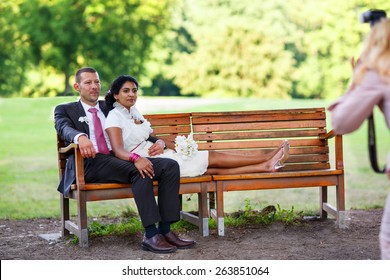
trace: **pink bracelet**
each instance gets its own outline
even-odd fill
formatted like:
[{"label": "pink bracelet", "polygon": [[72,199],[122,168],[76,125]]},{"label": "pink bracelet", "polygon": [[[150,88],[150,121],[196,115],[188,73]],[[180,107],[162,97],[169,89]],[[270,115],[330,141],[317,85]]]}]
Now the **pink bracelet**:
[{"label": "pink bracelet", "polygon": [[134,163],[135,162],[140,158],[140,157],[141,156],[136,153],[131,153],[129,157],[129,161]]}]

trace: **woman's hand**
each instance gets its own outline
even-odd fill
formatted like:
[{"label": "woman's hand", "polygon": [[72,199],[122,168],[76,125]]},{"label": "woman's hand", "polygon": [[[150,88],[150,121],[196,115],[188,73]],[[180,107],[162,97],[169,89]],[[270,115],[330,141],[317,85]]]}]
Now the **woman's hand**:
[{"label": "woman's hand", "polygon": [[165,142],[163,140],[159,139],[148,149],[148,152],[149,156],[156,156],[162,154],[163,154],[165,146]]},{"label": "woman's hand", "polygon": [[152,162],[148,159],[143,157],[141,157],[134,162],[135,166],[138,170],[143,178],[144,178],[147,176],[153,180],[154,174],[155,176]]}]

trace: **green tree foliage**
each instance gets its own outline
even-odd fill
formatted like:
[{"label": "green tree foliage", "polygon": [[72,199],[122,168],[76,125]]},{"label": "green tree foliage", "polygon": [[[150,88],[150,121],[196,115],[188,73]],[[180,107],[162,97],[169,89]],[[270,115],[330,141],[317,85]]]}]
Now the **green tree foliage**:
[{"label": "green tree foliage", "polygon": [[390,0],[280,0],[264,1],[242,0],[1,0],[0,5],[0,95],[42,96],[71,91],[68,80],[77,68],[88,65],[97,68],[100,72],[104,89],[119,74],[129,73],[137,77],[144,89],[144,93],[150,95],[173,95],[178,94],[208,96],[231,96],[277,98],[335,98],[345,91],[351,75],[350,59],[359,55],[363,39],[369,30],[369,25],[360,23],[357,16],[369,9],[384,9],[390,14]]},{"label": "green tree foliage", "polygon": [[26,64],[26,60],[23,54],[25,50],[18,33],[18,29],[14,21],[14,15],[17,11],[17,3],[14,1],[10,2],[4,1],[0,1],[0,95],[6,96],[10,96],[21,90],[24,84],[23,73],[25,72]]},{"label": "green tree foliage", "polygon": [[362,37],[369,29],[368,25],[361,24],[358,20],[358,15],[369,8],[361,7],[357,2],[363,2],[354,0],[342,1],[333,0],[321,1],[314,1],[304,0],[299,2],[289,2],[290,20],[298,32],[294,36],[294,53],[297,58],[296,73],[293,81],[294,85],[292,92],[292,97],[315,98],[325,98],[329,97],[333,98],[343,92],[347,85],[352,72],[350,61],[351,57],[356,56],[362,41]]},{"label": "green tree foliage", "polygon": [[[285,0],[263,1],[241,0],[185,0],[184,5],[179,12],[182,19],[177,29],[177,40],[182,41],[189,37],[193,40],[192,49],[177,49],[173,51],[169,76],[181,89],[184,94],[196,92],[201,95],[221,95],[271,97],[322,98],[334,98],[344,91],[351,75],[350,58],[358,56],[364,35],[369,31],[369,25],[358,22],[358,15],[371,8],[383,9],[390,13],[390,2],[382,0],[375,1],[353,0],[326,0],[322,1],[302,0]],[[184,37],[183,28],[189,34]]]},{"label": "green tree foliage", "polygon": [[[291,53],[285,50],[284,36],[286,32],[281,25],[271,23],[280,21],[281,15],[279,11],[280,7],[277,2],[251,1],[231,0],[233,1],[187,1],[181,12],[187,20],[182,22],[183,27],[190,33],[196,47],[193,51],[188,49],[180,50],[173,55],[174,63],[170,70],[170,74],[182,90],[183,94],[196,93],[204,96],[208,95],[219,96],[233,96],[284,97],[288,96],[288,92],[291,87],[291,82],[288,77],[293,70],[294,61]],[[274,36],[278,33],[282,36]],[[182,39],[179,34],[178,38]]]},{"label": "green tree foliage", "polygon": [[88,12],[93,20],[89,25],[93,33],[88,43],[84,57],[85,63],[89,64],[93,63],[100,71],[100,73],[104,75],[104,79],[112,81],[117,75],[126,74],[131,74],[140,79],[148,75],[147,63],[150,59],[151,51],[154,42],[164,30],[169,27],[171,10],[174,6],[175,0],[162,1],[158,0],[129,0],[125,1],[121,0],[114,0],[110,1],[98,1],[102,3],[93,9],[89,8]]},{"label": "green tree foliage", "polygon": [[17,23],[25,44],[29,49],[30,58],[36,67],[51,69],[56,72],[64,75],[64,93],[70,92],[69,79],[76,69],[87,65],[95,67],[100,71],[102,80],[108,84],[117,74],[131,73],[136,76],[145,75],[144,61],[148,60],[149,50],[155,36],[169,24],[170,6],[175,1],[146,0],[148,1],[134,0],[30,0],[19,3],[20,10]]},{"label": "green tree foliage", "polygon": [[[64,74],[64,92],[70,92],[69,79],[71,72],[76,66],[77,51],[83,38],[83,27],[82,16],[85,8],[80,4],[74,4],[75,1],[59,0],[55,1],[37,0],[26,1],[20,5],[20,16],[18,19],[18,25],[25,39],[24,42],[29,47],[31,60],[34,65],[53,68],[57,72]],[[38,84],[41,88],[45,84]]]}]

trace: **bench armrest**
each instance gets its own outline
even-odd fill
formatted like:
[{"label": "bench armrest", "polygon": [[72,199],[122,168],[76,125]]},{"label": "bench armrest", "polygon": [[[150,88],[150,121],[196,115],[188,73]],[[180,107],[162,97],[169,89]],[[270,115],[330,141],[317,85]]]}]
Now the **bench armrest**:
[{"label": "bench armrest", "polygon": [[336,136],[333,130],[329,131],[328,133],[322,134],[318,137],[321,139],[325,139],[323,140],[330,139]]},{"label": "bench armrest", "polygon": [[75,149],[75,150],[78,149],[78,145],[74,143],[69,144],[68,146],[61,148],[59,148],[59,153],[68,153],[70,150]]},{"label": "bench armrest", "polygon": [[68,145],[69,146],[59,148],[58,150],[59,154],[65,154],[65,156],[67,156],[74,153],[75,166],[76,178],[76,183],[79,188],[77,188],[82,190],[85,184],[84,171],[84,159],[81,155],[80,150],[78,144],[72,143]]},{"label": "bench armrest", "polygon": [[327,133],[319,135],[319,139],[324,140],[326,140],[334,138],[335,140],[335,147],[334,145],[335,151],[335,168],[339,170],[343,170],[344,169],[343,162],[343,150],[342,139],[342,135],[336,135],[333,130],[332,130]]}]

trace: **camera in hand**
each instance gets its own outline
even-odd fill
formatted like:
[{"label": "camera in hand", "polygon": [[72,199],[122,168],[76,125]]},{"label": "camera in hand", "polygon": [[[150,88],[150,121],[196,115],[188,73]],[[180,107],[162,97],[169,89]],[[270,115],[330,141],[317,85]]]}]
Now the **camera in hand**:
[{"label": "camera in hand", "polygon": [[370,23],[370,25],[371,27],[378,22],[383,18],[386,18],[386,13],[384,10],[380,10],[372,9],[361,14],[360,18],[360,22],[365,23]]}]

